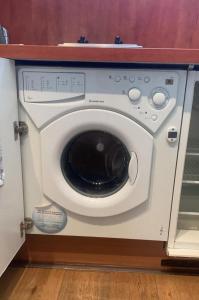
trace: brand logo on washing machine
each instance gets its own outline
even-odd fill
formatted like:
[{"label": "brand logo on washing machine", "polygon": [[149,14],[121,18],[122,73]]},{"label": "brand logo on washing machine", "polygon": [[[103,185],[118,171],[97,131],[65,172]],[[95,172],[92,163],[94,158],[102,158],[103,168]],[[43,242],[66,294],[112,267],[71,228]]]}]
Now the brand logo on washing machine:
[{"label": "brand logo on washing machine", "polygon": [[89,98],[89,103],[104,103],[105,101],[104,100],[90,99]]}]

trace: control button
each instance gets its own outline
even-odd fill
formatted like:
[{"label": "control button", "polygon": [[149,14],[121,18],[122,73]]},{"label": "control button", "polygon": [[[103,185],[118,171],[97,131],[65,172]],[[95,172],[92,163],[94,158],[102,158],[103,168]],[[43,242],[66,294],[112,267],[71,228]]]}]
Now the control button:
[{"label": "control button", "polygon": [[121,81],[121,77],[120,76],[116,76],[115,78],[115,82],[120,82]]},{"label": "control button", "polygon": [[150,76],[149,78],[148,76],[144,78],[144,82],[146,83],[150,82]]},{"label": "control button", "polygon": [[134,76],[130,76],[129,79],[130,82],[134,82],[135,81],[135,77]]},{"label": "control button", "polygon": [[167,138],[168,142],[172,143],[176,142],[177,138],[178,138],[178,134],[177,129],[176,127],[172,127],[168,129]]},{"label": "control button", "polygon": [[162,92],[155,92],[152,97],[152,100],[155,105],[160,107],[164,105],[166,102],[166,95]]},{"label": "control button", "polygon": [[129,99],[134,102],[135,101],[139,100],[139,99],[141,96],[141,91],[137,88],[132,88],[131,90],[130,88],[128,95],[129,95]]},{"label": "control button", "polygon": [[156,114],[153,114],[151,117],[152,120],[155,121],[159,118],[158,117]]}]

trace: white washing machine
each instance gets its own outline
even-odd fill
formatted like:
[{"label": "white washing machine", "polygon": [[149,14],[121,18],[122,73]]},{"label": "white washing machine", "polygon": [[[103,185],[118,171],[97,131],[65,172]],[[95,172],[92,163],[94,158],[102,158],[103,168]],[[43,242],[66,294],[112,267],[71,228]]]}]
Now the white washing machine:
[{"label": "white washing machine", "polygon": [[30,233],[121,238],[159,240],[163,241],[167,240],[178,147],[186,80],[186,71],[180,70],[167,70],[83,67],[24,66],[20,65],[18,69],[18,92],[20,104],[20,119],[28,124],[29,132],[22,140],[22,156],[24,191],[25,207],[25,216],[33,219],[34,226]]}]

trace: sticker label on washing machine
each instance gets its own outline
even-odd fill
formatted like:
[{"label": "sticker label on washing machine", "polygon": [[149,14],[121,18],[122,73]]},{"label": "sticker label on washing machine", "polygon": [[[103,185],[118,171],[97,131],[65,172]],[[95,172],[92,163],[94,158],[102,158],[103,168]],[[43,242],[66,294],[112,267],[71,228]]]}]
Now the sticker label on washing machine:
[{"label": "sticker label on washing machine", "polygon": [[33,221],[36,228],[45,233],[51,234],[61,232],[59,231],[63,230],[67,223],[67,215],[65,210],[57,205],[53,204],[49,204],[51,205],[40,207],[35,207],[32,216]]}]

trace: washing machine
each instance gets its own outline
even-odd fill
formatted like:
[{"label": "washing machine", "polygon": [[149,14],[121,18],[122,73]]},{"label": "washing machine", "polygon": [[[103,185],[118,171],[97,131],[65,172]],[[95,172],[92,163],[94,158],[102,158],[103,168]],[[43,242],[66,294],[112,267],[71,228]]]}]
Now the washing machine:
[{"label": "washing machine", "polygon": [[17,73],[20,120],[26,123],[28,127],[28,134],[21,139],[25,209],[25,216],[33,220],[34,225],[30,233],[137,239],[156,240],[163,241],[167,240],[177,155],[186,81],[186,70],[145,69],[120,67],[92,66],[66,66],[18,65]]}]

